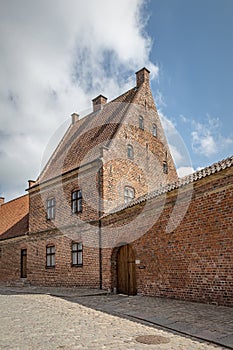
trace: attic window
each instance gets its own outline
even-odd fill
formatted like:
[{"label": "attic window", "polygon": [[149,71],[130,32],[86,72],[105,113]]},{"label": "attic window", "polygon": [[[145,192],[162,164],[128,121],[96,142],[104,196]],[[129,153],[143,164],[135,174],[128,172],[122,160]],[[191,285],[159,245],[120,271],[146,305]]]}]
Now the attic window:
[{"label": "attic window", "polygon": [[144,130],[144,118],[141,116],[139,116],[139,128],[142,130]]},{"label": "attic window", "polygon": [[164,161],[163,164],[163,172],[166,174],[168,174],[168,165],[166,161]]},{"label": "attic window", "polygon": [[157,135],[157,128],[155,124],[153,124],[152,131],[153,136],[156,137]]},{"label": "attic window", "polygon": [[49,200],[48,198],[46,205],[47,203],[46,207],[47,211],[47,220],[55,219],[55,198],[51,198]]},{"label": "attic window", "polygon": [[133,200],[135,196],[135,193],[134,188],[126,186],[124,190],[124,200],[125,204],[127,204]]},{"label": "attic window", "polygon": [[133,159],[134,158],[134,154],[133,147],[132,145],[127,145],[127,155],[129,159]]}]

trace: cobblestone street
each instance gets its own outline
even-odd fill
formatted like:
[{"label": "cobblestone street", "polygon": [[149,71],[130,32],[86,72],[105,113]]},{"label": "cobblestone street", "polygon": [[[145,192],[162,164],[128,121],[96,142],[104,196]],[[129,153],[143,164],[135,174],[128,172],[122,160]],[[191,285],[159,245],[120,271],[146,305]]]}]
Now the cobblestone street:
[{"label": "cobblestone street", "polygon": [[[209,343],[199,341],[154,327],[152,327],[112,315],[81,305],[74,301],[46,294],[32,294],[5,292],[1,291],[0,300],[0,308],[1,312],[0,325],[0,349],[96,349],[136,349],[140,350],[147,349],[182,349],[186,350],[199,349],[213,350],[225,348]],[[143,335],[160,336],[165,338],[166,343],[154,345],[149,345],[138,342],[136,338]]]}]

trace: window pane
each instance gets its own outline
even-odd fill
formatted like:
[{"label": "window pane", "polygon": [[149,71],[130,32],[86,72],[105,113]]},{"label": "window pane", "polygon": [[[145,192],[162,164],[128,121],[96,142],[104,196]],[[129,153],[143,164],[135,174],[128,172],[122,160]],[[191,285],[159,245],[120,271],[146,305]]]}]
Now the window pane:
[{"label": "window pane", "polygon": [[46,265],[49,266],[50,266],[50,255],[47,255],[46,261]]},{"label": "window pane", "polygon": [[82,199],[79,199],[77,205],[77,211],[80,212],[82,211]]},{"label": "window pane", "polygon": [[74,214],[77,210],[77,204],[76,200],[73,200],[72,203],[72,211]]},{"label": "window pane", "polygon": [[51,253],[55,253],[55,246],[51,246],[50,249],[51,247]]},{"label": "window pane", "polygon": [[157,134],[157,130],[156,125],[153,125],[153,136],[156,136]]},{"label": "window pane", "polygon": [[73,243],[72,246],[72,250],[75,251],[77,250],[77,243]]},{"label": "window pane", "polygon": [[144,129],[144,122],[143,117],[140,116],[139,119],[139,127],[140,129]]},{"label": "window pane", "polygon": [[76,197],[81,198],[82,197],[82,193],[80,189],[78,192],[78,196]]},{"label": "window pane", "polygon": [[51,255],[51,266],[55,266],[55,255]]},{"label": "window pane", "polygon": [[78,243],[78,250],[82,250],[82,243],[80,243],[82,242]]},{"label": "window pane", "polygon": [[78,263],[77,260],[77,254],[78,253],[74,252],[72,254],[72,264],[76,265]]},{"label": "window pane", "polygon": [[78,264],[82,264],[82,252],[78,252]]}]

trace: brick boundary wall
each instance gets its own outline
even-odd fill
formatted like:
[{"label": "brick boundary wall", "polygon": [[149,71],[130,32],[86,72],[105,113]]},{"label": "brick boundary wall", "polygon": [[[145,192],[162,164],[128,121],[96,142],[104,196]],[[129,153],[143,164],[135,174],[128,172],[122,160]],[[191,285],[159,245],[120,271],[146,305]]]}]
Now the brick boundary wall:
[{"label": "brick boundary wall", "polygon": [[[165,233],[168,220],[174,207],[177,194],[177,190],[156,197],[150,200],[145,215],[154,216],[161,204],[162,196],[166,195],[166,202],[159,219],[145,235],[131,243],[136,258],[141,263],[136,267],[137,283],[137,292],[145,295],[158,296],[230,306],[233,306],[233,193],[232,189],[233,183],[233,166],[197,181],[194,184],[192,201],[185,216],[179,226],[172,233]],[[145,203],[141,203],[105,218],[102,224],[106,227],[117,227],[126,223],[138,215]],[[107,263],[103,269],[106,275],[104,286],[113,288],[117,286],[116,260],[117,254],[117,248],[110,252],[106,249],[105,261],[111,260],[111,274]],[[182,200],[185,204],[187,186],[182,187]],[[141,226],[134,227],[134,231],[143,229],[143,221]]]}]

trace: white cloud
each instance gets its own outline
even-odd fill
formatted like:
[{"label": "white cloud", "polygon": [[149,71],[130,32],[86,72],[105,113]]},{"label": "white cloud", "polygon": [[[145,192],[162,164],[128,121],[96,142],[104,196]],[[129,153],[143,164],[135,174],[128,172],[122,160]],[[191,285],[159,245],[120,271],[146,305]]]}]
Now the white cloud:
[{"label": "white cloud", "polygon": [[149,59],[151,40],[144,32],[145,18],[143,11],[143,0],[120,0],[116,2],[105,0],[89,0],[85,1],[75,0],[25,1],[1,1],[0,26],[0,45],[1,49],[0,62],[0,162],[1,166],[0,179],[0,195],[11,197],[13,193],[17,194],[22,193],[27,184],[27,179],[37,177],[40,167],[40,162],[43,151],[51,135],[64,120],[74,111],[79,112],[91,105],[90,100],[100,93],[112,98],[135,84],[134,79],[127,80],[130,75],[134,78],[134,72],[144,66],[149,68],[153,78],[158,73],[158,69]]},{"label": "white cloud", "polygon": [[[194,169],[192,168],[191,159],[189,153],[182,137],[178,131],[177,130],[174,122],[170,120],[167,116],[165,116],[161,110],[158,110],[159,115],[162,123],[163,128],[165,132],[169,147],[177,169],[177,172],[180,168],[180,173],[182,174],[184,173],[184,169]],[[183,176],[185,175],[180,175],[178,171],[178,176]]]},{"label": "white cloud", "polygon": [[177,169],[177,172],[179,177],[183,177],[187,175],[189,175],[193,173],[195,171],[193,167],[181,167]]},{"label": "white cloud", "polygon": [[200,153],[208,157],[216,153],[217,151],[217,146],[216,141],[215,141],[213,136],[211,135],[209,131],[206,131],[202,130],[201,132],[195,131],[194,131],[191,133],[192,137],[192,145],[193,149],[196,153]]},{"label": "white cloud", "polygon": [[214,118],[208,115],[205,121],[201,123],[193,120],[192,123],[194,129],[191,134],[192,140],[192,148],[194,152],[208,157],[215,155],[223,149],[230,146],[233,142],[233,138],[229,137],[225,138],[221,133],[221,127],[219,118]]}]

